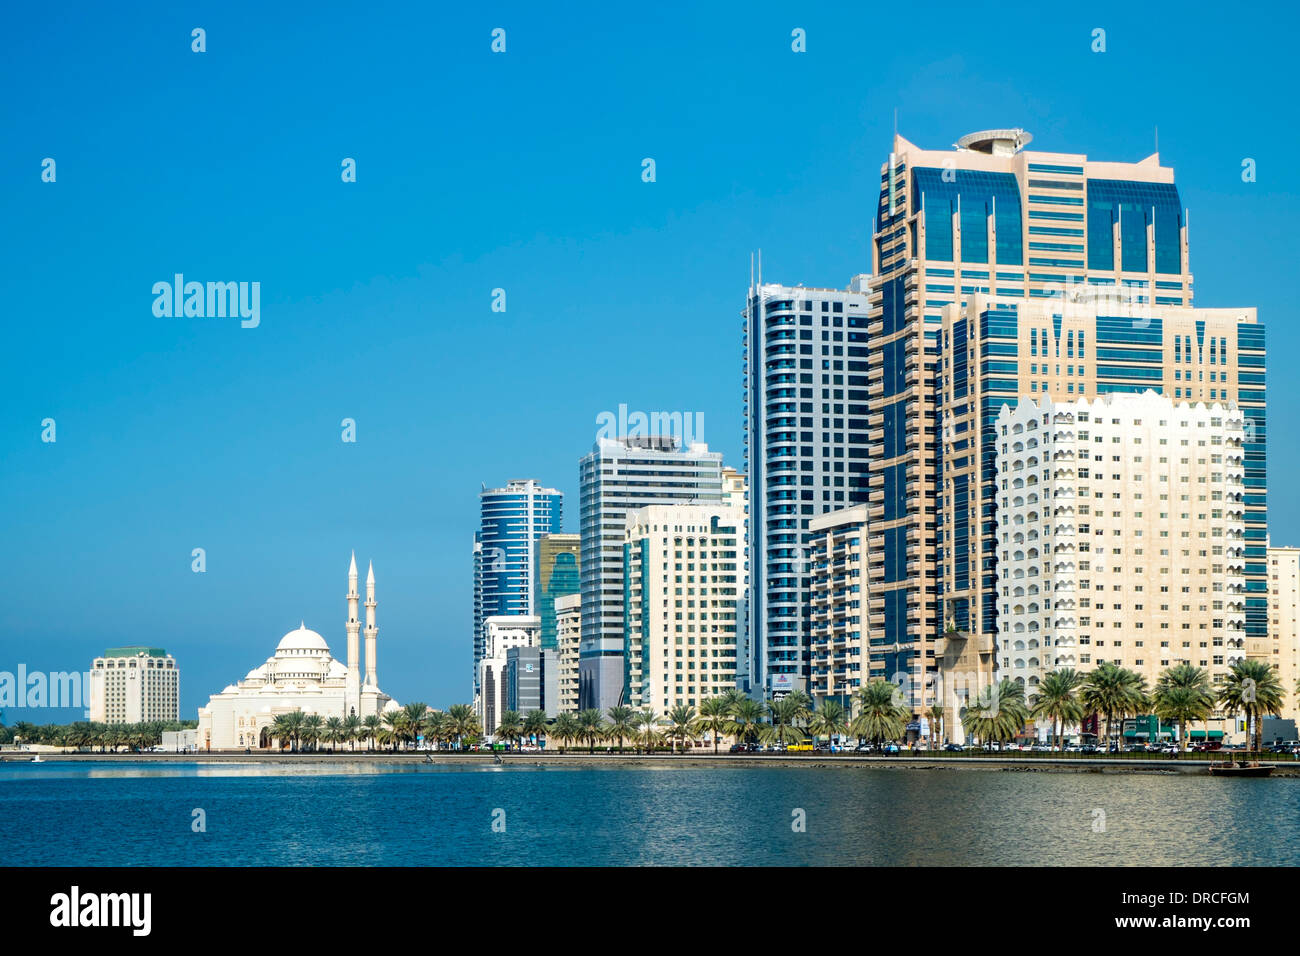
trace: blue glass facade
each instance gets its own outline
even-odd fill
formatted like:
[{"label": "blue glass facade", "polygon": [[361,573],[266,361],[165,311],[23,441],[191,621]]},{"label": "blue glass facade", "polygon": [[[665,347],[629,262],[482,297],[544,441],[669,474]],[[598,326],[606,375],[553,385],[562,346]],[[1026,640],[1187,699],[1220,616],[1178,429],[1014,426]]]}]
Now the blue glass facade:
[{"label": "blue glass facade", "polygon": [[924,255],[928,261],[953,261],[955,254],[952,217],[957,212],[961,237],[961,258],[964,263],[989,263],[987,216],[993,216],[996,239],[995,260],[998,265],[1023,265],[1021,198],[1016,177],[1012,174],[955,169],[916,168],[913,172],[913,208],[923,208],[926,237]]},{"label": "blue glass facade", "polygon": [[1089,270],[1114,271],[1113,226],[1120,225],[1121,271],[1148,273],[1147,227],[1154,222],[1154,269],[1157,273],[1178,274],[1182,272],[1181,241],[1183,214],[1176,187],[1172,184],[1089,179],[1087,183],[1087,266]]}]

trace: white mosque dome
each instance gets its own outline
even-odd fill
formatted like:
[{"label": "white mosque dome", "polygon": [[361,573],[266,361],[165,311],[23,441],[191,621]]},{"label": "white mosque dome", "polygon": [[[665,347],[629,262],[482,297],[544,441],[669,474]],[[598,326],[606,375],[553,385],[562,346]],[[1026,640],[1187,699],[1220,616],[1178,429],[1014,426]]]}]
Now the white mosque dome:
[{"label": "white mosque dome", "polygon": [[284,651],[300,651],[329,652],[328,644],[320,634],[300,624],[299,628],[289,632],[283,637],[277,646],[277,653]]}]

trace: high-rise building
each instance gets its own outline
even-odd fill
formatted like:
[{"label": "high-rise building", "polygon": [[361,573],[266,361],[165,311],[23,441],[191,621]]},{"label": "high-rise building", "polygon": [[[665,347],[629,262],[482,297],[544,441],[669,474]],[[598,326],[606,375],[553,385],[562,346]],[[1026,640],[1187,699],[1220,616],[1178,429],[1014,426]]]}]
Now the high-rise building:
[{"label": "high-rise building", "polygon": [[1255,596],[1263,585],[1263,563],[1255,553],[1265,536],[1264,423],[1264,327],[1257,323],[1254,309],[1201,309],[1119,301],[1104,295],[1073,294],[1051,299],[1012,298],[971,292],[965,304],[942,307],[940,360],[935,403],[941,436],[935,462],[939,492],[937,577],[942,597],[944,626],[989,637],[998,630],[1001,549],[991,531],[999,518],[1002,474],[996,468],[997,418],[1001,410],[1030,399],[1063,402],[1153,391],[1177,402],[1232,403],[1244,413],[1244,538],[1246,550],[1246,634],[1263,631]]},{"label": "high-rise building", "polygon": [[1274,667],[1285,692],[1285,698],[1280,717],[1298,719],[1300,715],[1295,692],[1300,681],[1300,619],[1297,614],[1297,606],[1300,601],[1300,548],[1269,545],[1267,553],[1269,606],[1268,636],[1264,641],[1249,640],[1247,644],[1247,658],[1268,661]]},{"label": "high-rise building", "polygon": [[724,503],[741,514],[740,559],[741,587],[737,602],[736,647],[736,687],[746,694],[751,694],[754,688],[758,686],[756,656],[753,649],[749,613],[749,568],[747,551],[749,538],[749,496],[748,483],[745,475],[730,467],[724,467],[722,471]]},{"label": "high-rise building", "polygon": [[812,579],[810,598],[811,614],[810,673],[809,693],[817,702],[832,698],[847,707],[851,706],[853,693],[863,685],[865,649],[868,645],[867,616],[870,597],[867,590],[869,548],[867,505],[861,504],[818,516],[809,523],[812,537],[810,567]]},{"label": "high-rise building", "polygon": [[723,501],[722,453],[710,452],[703,442],[684,447],[676,435],[599,438],[591,452],[580,460],[582,639],[580,654],[580,709],[597,708],[605,712],[623,698],[624,662],[624,595],[623,548],[627,514],[652,504],[689,503],[715,504]]},{"label": "high-rise building", "polygon": [[161,648],[137,646],[108,649],[104,655],[93,660],[90,672],[89,705],[89,720],[102,723],[137,723],[157,721],[175,721],[179,719],[179,672],[174,658]]},{"label": "high-rise building", "polygon": [[[1100,162],[1079,154],[1023,151],[1031,137],[1021,129],[987,131],[962,137],[951,151],[924,150],[896,135],[888,162],[883,165],[874,239],[869,371],[872,470],[869,513],[872,537],[884,539],[870,566],[872,641],[869,665],[871,676],[910,675],[914,711],[932,703],[943,621],[942,568],[948,551],[969,553],[969,539],[953,528],[951,545],[941,551],[940,494],[936,375],[946,306],[963,303],[976,293],[1018,300],[1080,298],[1077,290],[1092,287],[1139,306],[1190,306],[1192,298],[1185,217],[1170,169],[1155,154],[1137,163]],[[991,374],[1004,362],[1029,364],[1032,380],[1043,357],[1024,354],[1019,343],[1007,343],[989,359]],[[995,586],[991,555],[978,553],[975,566],[961,573],[977,576],[985,592]],[[966,398],[988,422],[1003,401],[972,391]],[[953,360],[970,368],[970,351],[952,339]],[[1247,482],[1262,480],[1262,437],[1256,477],[1248,447]],[[971,520],[988,531],[993,514],[979,513]],[[1263,487],[1255,495],[1262,521]],[[954,446],[969,436],[953,433]],[[990,467],[990,451],[979,466]],[[1209,345],[1194,337],[1198,350]]]},{"label": "high-rise building", "polygon": [[742,680],[748,680],[754,693],[765,696],[809,687],[810,521],[818,515],[867,501],[868,488],[868,346],[866,338],[870,299],[865,277],[859,276],[844,290],[762,283],[761,275],[750,283],[744,314],[745,414],[745,460],[749,489],[747,565],[749,577],[747,660],[742,661]]},{"label": "high-rise building", "polygon": [[563,493],[542,486],[537,480],[510,480],[504,488],[484,489],[480,495],[481,525],[474,539],[472,552],[474,585],[474,693],[480,693],[479,664],[484,655],[486,637],[484,621],[492,616],[535,615],[539,612],[534,584],[537,541],[544,536],[561,532]]},{"label": "high-rise building", "polygon": [[579,709],[579,658],[581,638],[581,593],[558,597],[555,603],[557,636],[557,667],[559,675],[558,702],[558,712],[576,714]]},{"label": "high-rise building", "polygon": [[537,596],[537,614],[541,622],[541,647],[553,650],[556,646],[556,625],[555,602],[558,597],[580,593],[580,536],[576,534],[548,534],[538,539],[535,566],[534,592]]},{"label": "high-rise building", "polygon": [[624,549],[626,642],[625,703],[636,708],[650,708],[663,715],[676,705],[694,706],[736,687],[737,608],[743,593],[743,511],[724,504],[710,505],[658,505],[640,509],[627,517]]},{"label": "high-rise building", "polygon": [[[1032,700],[1043,676],[1060,666],[1086,672],[1106,661],[1138,672],[1152,688],[1165,669],[1184,663],[1206,670],[1214,684],[1222,682],[1233,665],[1244,658],[1246,609],[1243,412],[1231,403],[1178,402],[1150,391],[1071,400],[1022,398],[1016,407],[1004,404],[993,426],[997,508],[992,543],[997,554],[996,677],[1018,681]],[[945,675],[945,685],[961,681]]]},{"label": "high-rise building", "polygon": [[537,647],[540,639],[540,621],[536,616],[524,615],[491,616],[484,621],[485,646],[484,655],[479,664],[479,685],[482,691],[475,697],[475,706],[485,734],[493,734],[500,721],[501,714],[508,709],[508,653],[511,649]]}]

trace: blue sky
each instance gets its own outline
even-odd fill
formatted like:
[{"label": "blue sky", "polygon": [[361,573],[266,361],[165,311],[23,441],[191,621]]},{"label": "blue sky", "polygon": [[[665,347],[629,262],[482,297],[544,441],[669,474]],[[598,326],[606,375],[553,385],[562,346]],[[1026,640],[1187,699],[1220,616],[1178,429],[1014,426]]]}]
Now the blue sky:
[{"label": "blue sky", "polygon": [[[106,647],[132,642],[166,646],[182,667],[182,717],[265,658],[301,618],[343,652],[348,552],[377,565],[381,685],[398,699],[445,705],[470,698],[471,538],[480,485],[533,476],[566,492],[566,530],[577,530],[577,460],[593,443],[598,413],[619,407],[702,413],[705,440],[741,465],[740,319],[751,251],[761,246],[768,280],[840,287],[865,268],[876,188],[893,125],[916,144],[940,149],[975,128],[1024,126],[1040,148],[1133,162],[1151,153],[1155,126],[1189,217],[1198,306],[1258,306],[1271,351],[1270,525],[1274,543],[1300,543],[1300,511],[1279,480],[1300,465],[1286,425],[1298,401],[1284,359],[1295,350],[1292,283],[1296,196],[1292,10],[1253,7],[1240,18],[1195,5],[1148,11],[1134,4],[1039,5],[992,14],[977,5],[928,4],[918,21],[898,7],[885,38],[868,4],[598,4],[313,4],[310,10],[258,4],[12,5],[1,14],[0,297],[5,335],[0,371],[0,670],[81,670]],[[191,279],[260,281],[261,326],[244,330],[232,319],[154,318],[150,287],[179,271]],[[191,53],[191,28],[207,30],[207,53]],[[357,160],[357,183],[340,182],[342,158]],[[341,419],[357,420],[358,442],[341,442]],[[40,442],[42,419],[57,420],[57,443]],[[807,30],[807,53],[790,51],[792,29]],[[57,182],[40,182],[43,158],[57,160]],[[656,159],[657,182],[641,182],[642,158]],[[190,571],[194,547],[206,549],[207,573]],[[489,50],[495,27],[506,29],[506,54]],[[1256,160],[1258,182],[1242,183],[1241,162]],[[496,287],[507,289],[507,312],[490,311]],[[1106,53],[1090,51],[1095,27],[1106,29]]]}]

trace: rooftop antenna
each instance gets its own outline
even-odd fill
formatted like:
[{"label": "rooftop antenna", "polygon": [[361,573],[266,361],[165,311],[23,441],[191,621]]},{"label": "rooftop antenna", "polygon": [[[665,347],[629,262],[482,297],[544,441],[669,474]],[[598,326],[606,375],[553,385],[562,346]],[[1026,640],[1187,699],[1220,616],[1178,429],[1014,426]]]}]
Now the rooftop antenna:
[{"label": "rooftop antenna", "polygon": [[1158,128],[1158,124],[1154,128],[1154,139],[1155,151],[1158,156],[1159,153],[1159,147]]}]

